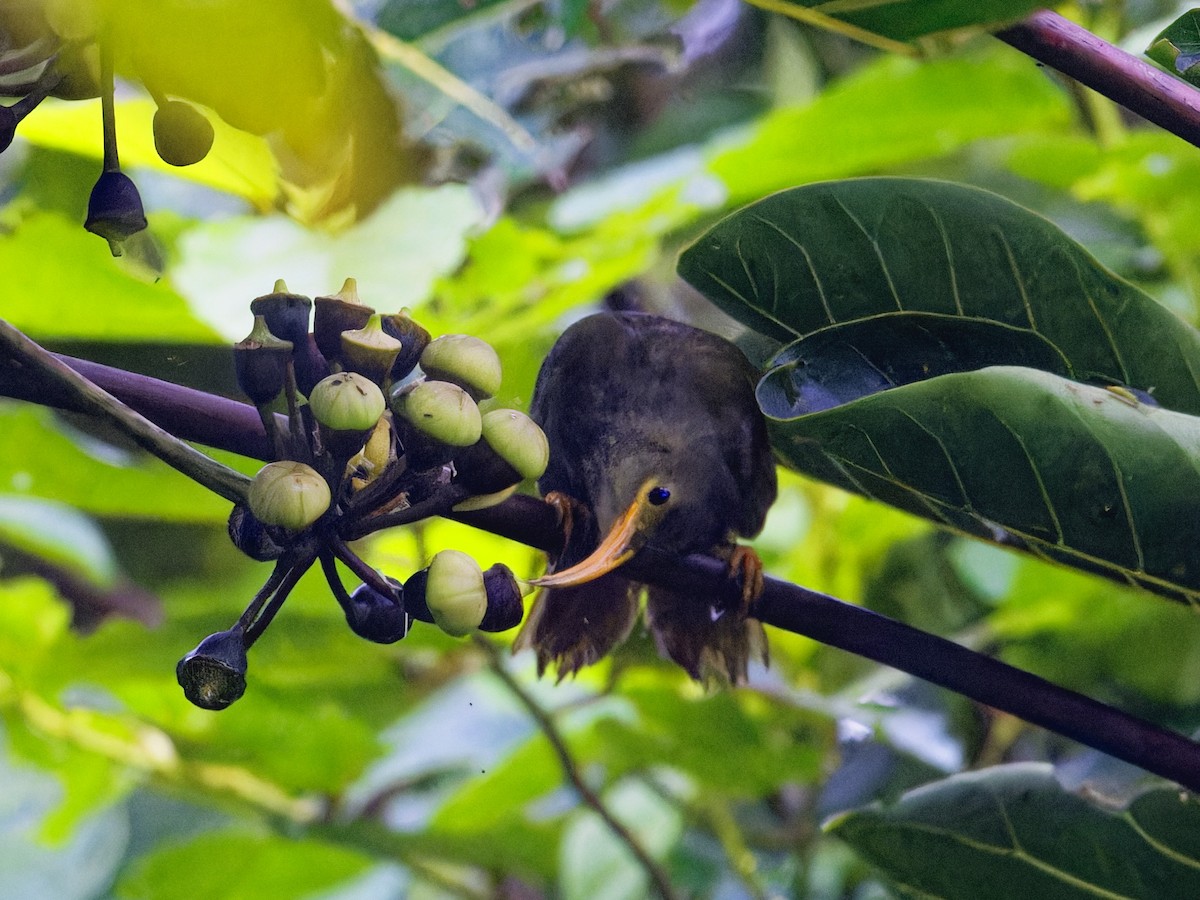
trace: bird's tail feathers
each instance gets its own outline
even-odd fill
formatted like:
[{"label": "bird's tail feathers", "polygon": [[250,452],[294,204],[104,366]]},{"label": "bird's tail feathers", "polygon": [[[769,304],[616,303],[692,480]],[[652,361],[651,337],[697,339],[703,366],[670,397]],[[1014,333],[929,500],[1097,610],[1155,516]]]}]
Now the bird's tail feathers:
[{"label": "bird's tail feathers", "polygon": [[629,635],[638,614],[637,586],[613,573],[580,585],[543,590],[536,600],[525,623],[514,644],[514,653],[530,647],[536,651],[539,677],[552,662],[559,680],[600,659]]},{"label": "bird's tail feathers", "polygon": [[649,586],[646,610],[646,620],[660,652],[669,657],[686,670],[695,679],[709,685],[714,683],[741,684],[747,680],[749,661],[754,660],[767,664],[769,655],[766,635],[760,622],[746,617],[734,609],[714,614],[713,607],[692,596],[683,595],[660,587]]}]

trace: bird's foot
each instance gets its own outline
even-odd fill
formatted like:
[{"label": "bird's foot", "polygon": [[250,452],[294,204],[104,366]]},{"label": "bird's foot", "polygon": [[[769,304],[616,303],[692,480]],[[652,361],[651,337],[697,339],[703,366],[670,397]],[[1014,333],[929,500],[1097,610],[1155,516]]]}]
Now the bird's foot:
[{"label": "bird's foot", "polygon": [[576,499],[561,491],[551,491],[542,499],[555,510],[557,518],[563,537],[563,548],[569,545],[572,531],[578,517],[588,514],[586,508]]},{"label": "bird's foot", "polygon": [[763,592],[764,586],[763,564],[761,559],[753,548],[739,544],[733,544],[717,549],[717,555],[726,561],[728,577],[740,585],[740,603],[737,609],[739,616],[743,618],[748,615],[751,606]]}]

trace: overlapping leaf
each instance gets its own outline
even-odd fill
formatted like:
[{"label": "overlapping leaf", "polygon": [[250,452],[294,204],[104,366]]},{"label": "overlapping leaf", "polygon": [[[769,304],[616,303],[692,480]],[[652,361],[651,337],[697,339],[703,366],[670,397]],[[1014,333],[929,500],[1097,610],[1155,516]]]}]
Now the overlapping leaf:
[{"label": "overlapping leaf", "polygon": [[1200,11],[1192,9],[1174,21],[1156,37],[1145,53],[1153,59],[1194,85],[1200,82]]},{"label": "overlapping leaf", "polygon": [[731,314],[777,340],[799,339],[778,353],[757,392],[783,459],[798,469],[955,528],[1184,600],[1200,596],[1200,423],[1200,334],[1104,268],[1050,222],[994,194],[954,184],[902,179],[865,179],[815,185],[777,194],[730,216],[702,237],[680,260],[680,273]]},{"label": "overlapping leaf", "polygon": [[1190,897],[1200,895],[1200,804],[1166,787],[1143,793],[1122,810],[1109,809],[1061,787],[1047,764],[1017,764],[957,776],[914,790],[889,807],[874,806],[842,815],[827,827],[892,878],[905,895],[968,900],[1022,896],[1044,898],[1123,897]]}]

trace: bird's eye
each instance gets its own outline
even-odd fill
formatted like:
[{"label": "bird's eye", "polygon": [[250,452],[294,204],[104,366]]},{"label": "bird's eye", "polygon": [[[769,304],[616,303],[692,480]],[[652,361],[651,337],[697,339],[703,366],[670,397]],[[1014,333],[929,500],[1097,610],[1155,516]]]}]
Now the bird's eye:
[{"label": "bird's eye", "polygon": [[670,491],[665,488],[656,486],[650,489],[647,494],[647,499],[650,504],[654,506],[661,506],[669,500],[670,496]]}]

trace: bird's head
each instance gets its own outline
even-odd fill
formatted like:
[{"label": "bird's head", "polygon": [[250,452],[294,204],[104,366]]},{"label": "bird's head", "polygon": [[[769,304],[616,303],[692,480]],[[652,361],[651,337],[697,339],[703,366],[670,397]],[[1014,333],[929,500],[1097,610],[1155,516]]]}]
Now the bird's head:
[{"label": "bird's head", "polygon": [[720,507],[726,499],[712,496],[714,487],[699,457],[657,453],[649,456],[627,456],[615,461],[606,469],[592,493],[592,513],[603,537],[594,551],[579,563],[534,580],[533,584],[546,587],[560,587],[581,584],[598,578],[623,564],[649,542],[666,551],[685,552],[712,547],[722,535]]}]

